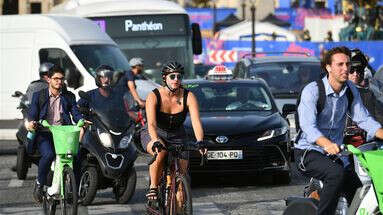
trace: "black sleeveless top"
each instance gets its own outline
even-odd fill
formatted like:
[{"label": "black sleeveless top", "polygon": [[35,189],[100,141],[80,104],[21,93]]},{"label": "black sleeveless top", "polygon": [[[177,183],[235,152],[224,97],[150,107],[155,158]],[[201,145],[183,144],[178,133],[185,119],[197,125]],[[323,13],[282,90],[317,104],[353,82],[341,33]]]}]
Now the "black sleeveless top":
[{"label": "black sleeveless top", "polygon": [[183,105],[184,107],[182,111],[174,114],[166,113],[160,111],[161,105],[161,98],[159,90],[157,88],[153,90],[153,92],[156,96],[157,100],[156,111],[156,115],[157,127],[166,131],[175,131],[181,128],[182,127],[187,115],[188,111],[187,104],[187,100],[188,90],[184,89],[183,101]]}]

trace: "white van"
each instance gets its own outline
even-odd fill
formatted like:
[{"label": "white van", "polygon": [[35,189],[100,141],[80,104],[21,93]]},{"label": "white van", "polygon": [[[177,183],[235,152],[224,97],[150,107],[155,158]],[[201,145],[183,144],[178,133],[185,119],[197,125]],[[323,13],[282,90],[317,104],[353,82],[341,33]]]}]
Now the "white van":
[{"label": "white van", "polygon": [[[20,118],[22,117],[17,108],[19,100],[10,96],[17,90],[25,92],[30,82],[39,78],[38,69],[40,64],[44,62],[50,62],[58,65],[62,67],[66,73],[66,82],[69,90],[76,94],[80,90],[87,91],[96,87],[93,76],[96,68],[102,64],[110,65],[117,70],[129,70],[130,68],[127,60],[115,43],[106,33],[102,32],[98,26],[88,19],[70,16],[56,15],[8,15],[4,16],[0,16],[0,37],[1,41],[0,52],[0,120]],[[137,84],[139,88],[138,90],[141,97],[145,97],[148,92],[156,86],[145,86],[144,91],[140,90],[140,84]]]}]

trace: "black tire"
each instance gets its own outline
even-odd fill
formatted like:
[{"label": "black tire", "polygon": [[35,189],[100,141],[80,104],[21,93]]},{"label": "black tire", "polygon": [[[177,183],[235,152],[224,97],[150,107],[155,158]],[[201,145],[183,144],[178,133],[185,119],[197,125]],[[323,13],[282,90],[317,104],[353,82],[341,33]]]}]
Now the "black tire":
[{"label": "black tire", "polygon": [[291,203],[285,210],[283,214],[284,215],[294,215],[299,214],[312,215],[316,215],[317,213],[317,207],[313,202],[305,200],[299,200]]},{"label": "black tire", "polygon": [[44,196],[43,199],[43,207],[44,215],[55,215],[56,209],[56,203],[53,199],[49,200]]},{"label": "black tire", "polygon": [[275,184],[279,184],[286,185],[290,183],[291,181],[291,179],[290,172],[286,171],[278,173],[274,175],[273,176],[273,181]]},{"label": "black tire", "polygon": [[28,166],[27,155],[26,150],[24,146],[19,146],[17,150],[17,154],[16,169],[18,179],[23,180],[25,180],[28,172]]},{"label": "black tire", "polygon": [[81,203],[82,201],[82,205],[87,205],[91,204],[95,197],[97,192],[98,184],[98,175],[97,170],[95,167],[91,167],[87,166],[81,173],[81,178],[79,184],[79,198]]},{"label": "black tire", "polygon": [[75,215],[77,215],[78,198],[77,193],[77,188],[73,171],[69,166],[65,166],[63,172],[63,177],[64,199],[60,199],[62,214]]},{"label": "black tire", "polygon": [[115,197],[116,201],[121,204],[125,204],[129,202],[133,195],[135,191],[137,179],[137,176],[136,171],[134,167],[132,167],[129,172],[128,176],[120,181],[113,190]]},{"label": "black tire", "polygon": [[[193,214],[192,201],[192,195],[189,181],[188,180],[185,176],[177,176],[176,179],[176,193],[171,194],[173,195],[177,195],[178,192],[182,191],[183,193],[184,204],[183,204],[181,213],[177,213],[177,211],[176,210],[176,214],[188,215],[192,215]],[[168,208],[168,214],[171,214],[172,208],[176,208],[176,202],[171,202],[171,207]]]}]

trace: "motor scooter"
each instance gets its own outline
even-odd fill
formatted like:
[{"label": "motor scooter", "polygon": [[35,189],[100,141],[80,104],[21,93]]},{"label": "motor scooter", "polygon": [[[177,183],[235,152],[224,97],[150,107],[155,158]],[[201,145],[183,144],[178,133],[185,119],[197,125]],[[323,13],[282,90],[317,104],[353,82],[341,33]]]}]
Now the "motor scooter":
[{"label": "motor scooter", "polygon": [[38,150],[34,149],[32,144],[27,139],[27,135],[28,131],[25,127],[24,122],[27,117],[29,105],[29,102],[27,96],[19,91],[15,91],[15,93],[11,96],[20,99],[19,106],[17,107],[21,112],[23,116],[23,121],[20,122],[16,133],[16,138],[19,144],[17,151],[16,171],[18,179],[22,180],[26,179],[29,168],[34,164],[38,165],[41,156]]},{"label": "motor scooter", "polygon": [[98,189],[113,188],[114,197],[118,203],[127,203],[131,198],[135,191],[137,177],[134,163],[137,157],[137,152],[133,142],[133,137],[135,130],[135,122],[129,117],[123,104],[123,96],[111,93],[111,102],[107,104],[92,104],[92,100],[87,93],[80,91],[79,94],[81,98],[86,100],[91,105],[85,109],[80,106],[80,110],[92,124],[86,130],[80,147],[81,167],[81,176],[79,184],[79,198],[83,205],[88,205],[92,203]]},{"label": "motor scooter", "polygon": [[[381,165],[383,161],[383,141],[379,140],[375,140],[356,147],[350,144],[345,147],[343,154],[351,153],[353,155],[354,165],[354,169],[362,183],[362,187],[358,188],[354,196],[352,203],[348,206],[347,203],[342,195],[340,197],[335,215],[349,215],[362,214],[366,215],[379,214],[383,214],[383,185],[382,181],[383,175],[383,166]],[[317,212],[319,201],[309,192],[302,197],[289,197],[285,200],[287,207],[284,212],[283,215],[302,214],[312,215],[317,214]],[[309,183],[317,187],[314,189],[307,189],[313,191],[320,191],[323,186],[319,180],[315,183]]]}]

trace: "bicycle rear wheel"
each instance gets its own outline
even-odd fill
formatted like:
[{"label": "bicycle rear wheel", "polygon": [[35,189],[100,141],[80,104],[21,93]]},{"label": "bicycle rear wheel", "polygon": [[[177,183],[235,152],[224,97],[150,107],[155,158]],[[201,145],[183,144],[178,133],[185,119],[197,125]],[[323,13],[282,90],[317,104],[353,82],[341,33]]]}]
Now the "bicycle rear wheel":
[{"label": "bicycle rear wheel", "polygon": [[64,198],[60,200],[61,204],[61,206],[62,214],[67,215],[77,215],[77,204],[78,199],[77,192],[77,188],[75,180],[75,178],[73,170],[69,166],[65,166],[63,172],[63,180]]},{"label": "bicycle rear wheel", "polygon": [[171,193],[170,199],[171,201],[171,205],[167,208],[169,209],[167,212],[172,215],[174,211],[177,212],[173,215],[179,214],[185,215],[189,215],[193,214],[192,201],[192,195],[189,181],[188,180],[185,176],[176,176],[176,178],[175,193]]}]

